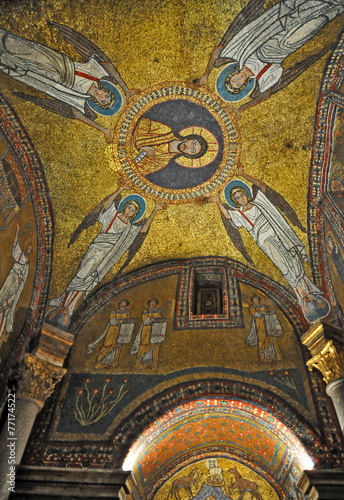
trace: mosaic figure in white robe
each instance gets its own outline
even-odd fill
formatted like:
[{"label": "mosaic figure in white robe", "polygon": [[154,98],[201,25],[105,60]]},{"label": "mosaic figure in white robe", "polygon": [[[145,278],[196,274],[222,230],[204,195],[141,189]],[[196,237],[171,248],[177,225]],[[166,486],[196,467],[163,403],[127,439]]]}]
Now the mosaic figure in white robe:
[{"label": "mosaic figure in white robe", "polygon": [[52,22],[51,24],[62,32],[67,41],[73,44],[86,61],[81,63],[73,60],[69,57],[37,42],[31,41],[0,28],[0,70],[17,80],[52,97],[54,99],[45,99],[32,95],[17,93],[22,97],[48,110],[70,118],[75,118],[103,132],[106,140],[110,143],[112,135],[110,131],[95,121],[96,113],[89,106],[90,99],[94,101],[99,108],[110,109],[115,106],[116,97],[113,92],[103,86],[102,82],[107,80],[119,85],[128,99],[135,91],[129,90],[115,67],[107,56],[95,45],[80,34],[61,24]]},{"label": "mosaic figure in white robe", "polygon": [[208,85],[208,77],[213,68],[236,61],[237,65],[236,70],[228,75],[225,85],[228,92],[245,96],[245,88],[251,78],[256,77],[257,88],[251,96],[253,102],[247,103],[240,108],[241,112],[245,109],[269,97],[271,93],[280,90],[296,78],[306,69],[324,55],[332,46],[327,46],[320,52],[309,57],[285,71],[282,65],[286,58],[300,48],[319,32],[326,24],[344,11],[344,0],[282,0],[262,13],[261,11],[265,0],[251,0],[240,13],[230,26],[218,46],[214,48],[205,73],[198,82],[204,85]]},{"label": "mosaic figure in white robe", "polygon": [[[77,272],[68,285],[64,293],[59,297],[51,300],[49,304],[58,310],[50,311],[48,319],[52,319],[53,315],[60,312],[67,313],[66,319],[68,319],[82,295],[88,295],[103,279],[110,270],[132,246],[140,233],[145,236],[158,210],[164,207],[157,204],[146,221],[141,221],[141,224],[131,223],[140,210],[140,205],[135,199],[127,201],[123,209],[119,211],[115,200],[127,186],[123,186],[105,200],[96,220],[91,217],[93,223],[97,220],[102,226],[99,234],[90,245],[80,263]],[[95,210],[99,212],[98,205]],[[83,222],[88,219],[88,215]]]},{"label": "mosaic figure in white robe", "polygon": [[[264,193],[267,187],[265,184],[244,173],[243,166],[239,165],[239,173],[258,187],[253,199],[245,188],[239,185],[230,190],[230,196],[237,209],[231,209],[221,203],[219,196],[215,196],[211,200],[216,202],[224,218],[230,221],[234,228],[245,228],[257,244],[269,258],[278,268],[294,292],[306,317],[310,316],[314,322],[314,317],[319,318],[328,314],[329,310],[327,301],[322,297],[322,293],[306,274],[302,262],[308,260],[304,245],[292,229],[280,212]],[[288,216],[291,212],[283,207]],[[284,200],[285,205],[291,208]]]},{"label": "mosaic figure in white robe", "polygon": [[32,251],[32,243],[28,244],[24,252],[21,248],[18,239],[20,227],[17,223],[17,229],[12,250],[12,255],[14,263],[5,280],[0,290],[0,339],[5,331],[9,334],[13,332],[15,310],[27,280],[29,269],[29,256]]}]

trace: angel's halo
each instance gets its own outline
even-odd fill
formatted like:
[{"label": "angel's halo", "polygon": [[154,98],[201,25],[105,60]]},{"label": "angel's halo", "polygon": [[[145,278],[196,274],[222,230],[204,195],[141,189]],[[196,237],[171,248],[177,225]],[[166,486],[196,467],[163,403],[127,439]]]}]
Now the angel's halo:
[{"label": "angel's halo", "polygon": [[247,194],[249,198],[253,198],[252,190],[251,189],[249,185],[244,182],[240,180],[233,180],[228,183],[224,189],[224,196],[226,200],[226,201],[232,208],[237,209],[236,205],[232,200],[230,196],[230,194],[231,190],[237,187],[239,187],[243,189]]},{"label": "angel's halo", "polygon": [[102,107],[96,103],[93,99],[87,99],[87,103],[93,111],[100,115],[107,116],[112,116],[116,114],[121,108],[123,104],[123,98],[118,88],[112,82],[105,80],[101,80],[100,82],[103,87],[112,93],[115,97],[115,103],[111,107],[107,109]]},{"label": "angel's halo", "polygon": [[254,89],[256,84],[256,77],[252,76],[245,86],[241,91],[237,93],[231,92],[226,88],[226,83],[227,77],[238,70],[238,62],[233,62],[224,67],[217,77],[216,82],[216,91],[221,98],[222,99],[227,102],[237,102],[242,100],[249,96]]},{"label": "angel's halo", "polygon": [[146,210],[146,203],[143,197],[139,195],[135,194],[134,194],[126,196],[123,200],[122,199],[118,207],[118,211],[119,211],[123,210],[126,204],[127,203],[133,200],[135,201],[139,204],[140,208],[139,212],[138,213],[133,219],[133,223],[141,219],[144,214]]}]

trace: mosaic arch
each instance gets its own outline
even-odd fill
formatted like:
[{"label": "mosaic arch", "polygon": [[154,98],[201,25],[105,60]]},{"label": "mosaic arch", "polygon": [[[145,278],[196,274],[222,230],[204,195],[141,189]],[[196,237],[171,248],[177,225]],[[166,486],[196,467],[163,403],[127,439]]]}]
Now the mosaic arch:
[{"label": "mosaic arch", "polygon": [[[0,36],[0,81],[5,98],[0,97],[0,277],[3,283],[13,264],[11,252],[17,224],[35,239],[29,274],[14,317],[15,333],[0,345],[4,387],[10,369],[27,347],[35,345],[43,322],[76,338],[66,364],[67,374],[39,416],[23,460],[24,465],[115,470],[141,433],[146,437],[135,473],[139,496],[167,496],[175,481],[197,469],[197,482],[189,497],[205,488],[230,488],[235,478],[232,468],[274,500],[286,497],[304,465],[300,458],[305,449],[319,468],[343,465],[343,441],[320,374],[307,372],[307,352],[299,339],[317,317],[339,324],[344,318],[343,136],[343,1],[249,0],[225,2],[221,0],[125,0],[38,0],[34,2],[2,1],[0,29],[8,29],[7,42]],[[197,305],[213,285],[204,302],[220,301],[221,309],[205,312]],[[270,28],[276,30],[281,43],[274,53]],[[240,87],[234,82],[243,66],[248,78]],[[170,437],[176,445],[176,458],[170,454]],[[262,220],[269,228],[269,239],[265,240]],[[115,96],[107,107],[106,89]],[[155,452],[161,469],[154,469]],[[256,39],[252,23],[262,36]]]},{"label": "mosaic arch", "polygon": [[[3,374],[0,391],[4,390],[3,384],[11,369],[34,336],[38,335],[43,321],[51,273],[52,257],[52,235],[53,223],[52,210],[43,168],[39,157],[22,123],[12,107],[2,94],[0,94],[0,199],[1,285],[1,296],[13,302],[13,307],[4,311],[3,305],[0,322],[1,370]],[[30,242],[32,246],[32,252],[27,258],[21,257],[21,265],[26,259],[25,270],[22,277],[9,295],[6,290],[6,281],[13,271],[15,265],[9,257],[13,257],[15,264],[22,251],[26,252]],[[13,250],[17,232],[20,251],[17,256]]]},{"label": "mosaic arch", "polygon": [[[290,485],[289,476],[291,472],[298,475],[306,468],[312,468],[315,462],[295,435],[275,416],[258,406],[241,401],[218,398],[197,400],[183,404],[161,416],[143,432],[132,446],[125,460],[123,468],[133,470],[138,498],[163,498],[179,477],[190,476],[191,471],[197,471],[198,481],[193,484],[194,488],[193,495],[207,493],[211,495],[211,488],[219,488],[226,492],[226,485],[231,485],[231,474],[236,474],[232,469],[237,468],[243,477],[252,479],[253,474],[247,470],[251,468],[266,480],[259,483],[263,498],[286,498]],[[223,465],[223,471],[217,480],[209,480],[207,469],[210,459],[216,459],[218,467]],[[233,458],[238,464],[226,463],[225,458]],[[249,467],[245,470],[239,463]],[[273,488],[269,491],[268,484]]]},{"label": "mosaic arch", "polygon": [[[144,283],[167,276],[175,275],[179,275],[181,282],[181,289],[183,283],[188,281],[191,269],[199,267],[212,267],[221,266],[231,270],[231,272],[235,278],[258,289],[271,296],[279,305],[293,325],[294,330],[301,333],[307,324],[292,294],[285,288],[280,287],[277,283],[255,270],[250,268],[239,262],[226,257],[199,257],[192,259],[185,259],[154,264],[138,270],[124,276],[116,276],[114,280],[97,289],[95,293],[91,294],[76,310],[71,322],[70,329],[71,333],[77,335],[86,322],[102,307],[110,300],[125,290],[129,290],[140,283]],[[181,296],[182,301],[187,297]]]},{"label": "mosaic arch", "polygon": [[[326,75],[323,79],[318,103],[310,177],[309,195],[310,219],[310,238],[314,272],[317,281],[327,288],[333,305],[342,319],[344,303],[342,291],[344,275],[342,269],[344,241],[343,198],[343,128],[344,104],[342,91],[344,79],[342,68],[343,60],[344,35],[342,34],[334,51],[327,65]],[[319,234],[320,229],[322,238],[314,238],[315,233]],[[323,279],[323,275],[330,276],[331,280]]]},{"label": "mosaic arch", "polygon": [[[299,338],[303,331],[303,317],[292,295],[268,278],[231,259],[216,257],[205,257],[161,263],[138,270],[100,288],[85,301],[84,306],[75,312],[71,330],[76,336],[68,363],[69,371],[50,403],[47,412],[45,447],[41,448],[39,435],[32,438],[31,456],[26,458],[28,464],[46,463],[53,466],[62,461],[72,465],[76,460],[94,467],[114,467],[119,466],[132,443],[151,421],[174,406],[186,400],[218,394],[260,405],[279,415],[279,419],[297,435],[302,443],[321,461],[327,460],[326,443],[337,446],[330,432],[326,433],[316,408],[323,403],[321,384],[316,385],[316,374],[309,374],[304,365],[304,357]],[[187,323],[181,324],[180,311],[192,295],[188,287],[193,270],[198,269],[224,276],[231,282],[229,307],[241,310],[243,323],[228,326],[223,323],[223,315],[205,315],[203,320],[211,323],[211,329],[204,325],[190,329]],[[151,297],[159,301],[162,328],[166,328],[166,336],[160,347],[158,364],[136,365],[136,354],[131,351],[142,324],[143,313]],[[273,344],[283,352],[278,358],[274,350],[272,357],[261,362],[258,356],[258,345],[249,347],[246,340],[253,323],[250,307],[258,292],[266,307],[279,319],[280,337]],[[118,326],[112,328],[109,318],[121,319],[123,313],[126,320],[126,330],[115,357],[110,353],[120,331]],[[324,418],[334,426],[333,417],[325,405]],[[86,448],[76,441],[84,442],[86,434],[90,444]],[[71,449],[77,453],[77,459],[71,455]],[[199,349],[200,344],[210,346],[205,349]],[[111,342],[103,340],[106,334]],[[123,304],[124,310],[116,311]]]}]

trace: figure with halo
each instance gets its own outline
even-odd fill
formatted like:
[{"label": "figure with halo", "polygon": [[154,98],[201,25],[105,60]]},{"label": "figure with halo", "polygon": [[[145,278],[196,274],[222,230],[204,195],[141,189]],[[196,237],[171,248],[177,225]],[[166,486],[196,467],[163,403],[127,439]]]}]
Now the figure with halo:
[{"label": "figure with halo", "polygon": [[262,12],[266,0],[251,0],[230,25],[219,45],[214,48],[204,75],[197,82],[203,85],[207,85],[209,75],[214,67],[226,66],[217,77],[216,89],[221,98],[229,102],[237,102],[250,95],[251,100],[236,110],[239,119],[241,112],[269,98],[271,94],[277,92],[285,87],[299,76],[311,65],[324,56],[332,45],[325,46],[319,53],[311,55],[287,70],[283,66],[284,60],[301,47],[319,32],[324,25],[344,11],[344,0],[281,0],[268,9]]},{"label": "figure with halo", "polygon": [[119,196],[123,190],[128,188],[123,184],[116,192],[106,198],[91,211],[82,222],[71,237],[70,244],[74,242],[82,231],[92,225],[97,221],[102,225],[101,231],[88,248],[79,265],[77,272],[61,296],[51,300],[49,304],[57,309],[49,312],[47,318],[50,322],[59,312],[65,315],[64,321],[67,322],[81,296],[89,294],[93,288],[99,284],[110,270],[128,250],[132,250],[131,259],[141,246],[148,232],[150,226],[158,210],[165,208],[164,205],[156,205],[149,217],[139,222],[146,209],[145,200],[140,196],[135,194],[129,195],[121,201]]},{"label": "figure with halo", "polygon": [[[225,188],[225,197],[228,205],[223,205],[218,195],[209,199],[216,202],[221,212],[223,221],[228,234],[240,251],[244,247],[238,229],[245,228],[250,234],[254,240],[267,256],[278,268],[294,292],[306,318],[311,322],[326,316],[329,311],[329,304],[323,297],[321,292],[305,273],[302,261],[308,262],[305,247],[283,216],[280,210],[295,224],[304,229],[295,212],[282,196],[277,193],[262,182],[245,173],[243,165],[239,163],[238,170],[239,174],[254,184],[252,191],[245,182],[238,180],[231,181]],[[246,259],[247,254],[242,252]]]},{"label": "figure with halo", "polygon": [[160,345],[166,341],[167,323],[166,318],[163,318],[162,309],[158,306],[159,302],[157,298],[152,298],[147,301],[147,306],[142,313],[142,321],[138,332],[130,349],[130,354],[136,354],[137,356],[133,369],[142,368],[153,368],[158,366],[158,361]]},{"label": "figure with halo", "polygon": [[0,29],[0,69],[11,77],[25,84],[50,96],[52,98],[44,98],[31,94],[15,93],[21,97],[50,111],[72,119],[77,119],[97,129],[103,133],[107,142],[111,144],[112,136],[111,131],[95,121],[97,115],[112,116],[118,112],[122,106],[123,100],[118,87],[122,89],[127,99],[137,91],[129,90],[116,68],[111,61],[97,46],[82,35],[71,28],[55,22],[50,22],[50,24],[59,30],[67,41],[73,45],[78,53],[83,57],[85,62],[80,63],[63,54],[37,42],[31,41],[4,30]]},{"label": "figure with halo", "polygon": [[223,479],[223,469],[220,467],[218,465],[217,459],[208,459],[206,463],[210,475],[209,480],[210,483],[214,484],[218,483],[222,483]]},{"label": "figure with halo", "polygon": [[[141,117],[134,130],[133,138],[133,142],[135,146],[135,151],[140,153],[134,161],[139,164],[145,175],[158,171],[167,166],[170,160],[183,156],[187,158],[196,159],[201,158],[207,152],[208,146],[206,139],[201,134],[190,134],[185,137],[176,133],[167,125],[160,122]],[[201,168],[201,164],[192,168]]]}]

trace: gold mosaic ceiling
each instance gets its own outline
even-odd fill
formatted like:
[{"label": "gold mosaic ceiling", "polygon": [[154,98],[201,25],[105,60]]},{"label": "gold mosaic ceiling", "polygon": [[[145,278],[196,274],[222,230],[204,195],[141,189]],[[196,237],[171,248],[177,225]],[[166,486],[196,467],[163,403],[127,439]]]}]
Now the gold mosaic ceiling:
[{"label": "gold mosaic ceiling", "polygon": [[[130,1],[91,0],[85,1],[32,1],[3,1],[1,5],[1,26],[15,33],[45,44],[78,59],[74,50],[47,21],[53,20],[72,27],[97,44],[113,61],[130,88],[144,89],[167,80],[189,82],[203,73],[214,45],[218,43],[229,24],[246,3],[208,0]],[[84,233],[74,245],[67,250],[69,237],[86,214],[105,196],[116,189],[119,176],[114,169],[111,146],[106,144],[102,134],[80,123],[50,113],[12,94],[13,81],[1,73],[2,91],[14,107],[34,143],[44,167],[54,210],[55,228],[53,275],[50,292],[51,296],[61,293],[75,271],[82,255],[99,230],[96,226]],[[239,123],[242,140],[242,160],[248,173],[262,180],[281,193],[294,208],[303,223],[307,222],[307,190],[316,103],[323,70],[327,55],[305,72],[294,82],[267,101],[245,112]],[[243,261],[242,257],[230,241],[222,224],[219,212],[214,204],[195,202],[186,205],[169,205],[167,209],[158,213],[144,245],[130,264],[127,271],[161,260],[207,255],[224,255]],[[320,33],[287,60],[287,67],[319,50],[330,41],[335,41],[342,25],[340,16],[322,29]],[[243,240],[258,270],[286,284],[277,269],[253,242],[248,234],[242,231]],[[103,125],[115,127],[116,118],[103,118]],[[296,229],[296,233],[308,249],[307,236]],[[210,79],[210,88],[214,91],[214,83],[218,70],[214,70]],[[26,85],[15,82],[16,90],[27,91]],[[148,210],[154,207],[153,201],[147,200]],[[275,2],[267,2],[267,8]]]}]

